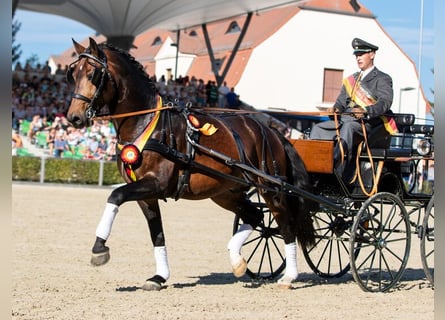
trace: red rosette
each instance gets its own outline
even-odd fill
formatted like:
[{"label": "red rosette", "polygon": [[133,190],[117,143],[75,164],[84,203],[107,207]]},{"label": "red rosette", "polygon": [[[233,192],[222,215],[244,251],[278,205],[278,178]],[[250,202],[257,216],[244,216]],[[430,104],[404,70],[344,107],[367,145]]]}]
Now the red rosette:
[{"label": "red rosette", "polygon": [[139,150],[136,146],[132,144],[129,144],[124,146],[121,152],[120,157],[123,162],[127,165],[135,165],[139,163],[140,161],[141,154]]}]

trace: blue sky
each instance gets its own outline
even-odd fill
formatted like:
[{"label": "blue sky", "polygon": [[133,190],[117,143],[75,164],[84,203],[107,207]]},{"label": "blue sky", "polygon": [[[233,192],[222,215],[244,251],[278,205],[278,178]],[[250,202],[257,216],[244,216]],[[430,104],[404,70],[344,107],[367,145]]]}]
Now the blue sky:
[{"label": "blue sky", "polygon": [[[435,100],[431,91],[434,87],[434,77],[431,70],[434,66],[434,0],[360,0],[359,3],[372,11],[385,30],[415,63],[417,67],[421,66],[420,75],[423,88],[429,100]],[[22,63],[34,53],[39,57],[40,62],[44,63],[50,55],[61,53],[72,45],[71,38],[81,40],[94,33],[92,29],[82,24],[69,19],[51,15],[35,13],[28,11],[17,10],[14,18],[22,24],[16,40],[21,46],[22,54],[21,59]],[[421,5],[423,1],[423,21],[421,29]],[[422,28],[422,37],[419,36]]]}]

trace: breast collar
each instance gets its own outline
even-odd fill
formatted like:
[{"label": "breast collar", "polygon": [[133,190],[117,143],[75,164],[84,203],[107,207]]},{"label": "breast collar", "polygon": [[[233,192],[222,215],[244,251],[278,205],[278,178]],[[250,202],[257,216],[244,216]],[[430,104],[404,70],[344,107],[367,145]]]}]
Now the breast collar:
[{"label": "breast collar", "polygon": [[127,143],[123,144],[118,142],[116,146],[117,152],[123,162],[124,168],[127,174],[132,181],[136,181],[137,179],[134,171],[139,165],[142,159],[142,152],[147,142],[150,138],[154,131],[158,123],[161,113],[162,102],[162,98],[158,96],[157,108],[158,110],[153,114],[151,114],[151,118],[150,120],[142,132],[136,138],[133,143]]}]

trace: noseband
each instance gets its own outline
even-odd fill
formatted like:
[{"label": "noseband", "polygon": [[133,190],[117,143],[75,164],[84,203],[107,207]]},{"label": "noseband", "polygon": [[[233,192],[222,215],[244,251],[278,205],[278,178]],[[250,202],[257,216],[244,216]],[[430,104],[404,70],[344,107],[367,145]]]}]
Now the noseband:
[{"label": "noseband", "polygon": [[85,58],[90,59],[100,65],[100,67],[96,66],[90,81],[96,88],[95,94],[91,99],[81,94],[75,92],[72,94],[72,98],[81,100],[89,104],[87,108],[86,107],[85,115],[87,119],[91,119],[96,116],[96,113],[98,110],[97,100],[103,92],[105,84],[108,78],[112,83],[115,89],[116,85],[108,69],[107,60],[105,54],[100,51],[102,58],[100,59],[93,55],[87,52],[80,53],[78,59],[71,63],[68,69],[67,74],[67,81],[72,84],[74,83],[74,79],[73,75],[74,65],[79,62],[80,59]]}]

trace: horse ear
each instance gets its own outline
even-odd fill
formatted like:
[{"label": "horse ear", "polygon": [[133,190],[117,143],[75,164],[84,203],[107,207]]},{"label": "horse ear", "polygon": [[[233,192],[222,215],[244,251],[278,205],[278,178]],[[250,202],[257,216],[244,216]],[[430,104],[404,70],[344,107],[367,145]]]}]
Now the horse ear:
[{"label": "horse ear", "polygon": [[92,54],[98,57],[99,55],[99,50],[98,46],[96,42],[93,38],[90,37],[89,40],[89,46],[91,54]]},{"label": "horse ear", "polygon": [[85,51],[86,48],[84,47],[73,39],[72,39],[74,46],[75,50],[77,53],[78,54],[79,54]]}]

